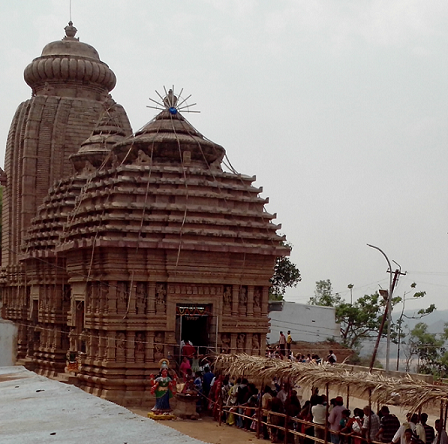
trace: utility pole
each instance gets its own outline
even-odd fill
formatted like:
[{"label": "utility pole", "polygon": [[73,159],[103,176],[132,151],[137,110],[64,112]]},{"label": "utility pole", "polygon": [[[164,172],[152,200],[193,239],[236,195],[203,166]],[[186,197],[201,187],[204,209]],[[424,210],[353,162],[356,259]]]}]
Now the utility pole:
[{"label": "utility pole", "polygon": [[[392,319],[391,315],[392,307],[390,305],[390,309],[388,313],[388,323],[387,338],[387,342],[386,371],[390,370],[389,369],[389,363],[390,343],[391,329]],[[398,279],[400,275],[406,275],[406,272],[402,273],[401,271],[401,267],[398,263],[393,260],[393,262],[400,268],[395,270],[391,290],[391,294],[389,298],[389,305],[391,304],[392,294],[394,289],[398,283]],[[392,276],[392,270],[390,269],[388,271]],[[397,339],[400,341],[400,338]],[[398,361],[397,364],[398,367]]]},{"label": "utility pole", "polygon": [[375,359],[379,343],[382,333],[386,318],[388,321],[387,332],[386,355],[386,372],[390,371],[389,370],[390,341],[391,331],[391,325],[392,299],[394,287],[395,287],[398,280],[398,275],[405,275],[406,273],[401,273],[401,266],[394,261],[394,263],[398,265],[400,269],[396,269],[394,273],[394,277],[392,277],[392,269],[391,264],[388,258],[384,252],[379,248],[373,245],[367,244],[368,246],[378,250],[382,253],[386,260],[388,264],[388,268],[387,272],[390,274],[389,285],[389,290],[387,296],[387,300],[386,307],[379,333],[372,358],[370,369],[371,371]]}]

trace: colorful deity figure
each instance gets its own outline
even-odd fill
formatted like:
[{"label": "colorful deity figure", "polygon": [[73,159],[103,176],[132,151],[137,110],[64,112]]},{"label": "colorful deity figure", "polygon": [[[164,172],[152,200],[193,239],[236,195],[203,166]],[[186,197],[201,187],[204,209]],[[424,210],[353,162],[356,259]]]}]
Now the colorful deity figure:
[{"label": "colorful deity figure", "polygon": [[176,386],[177,380],[175,375],[169,375],[169,360],[164,358],[160,360],[160,372],[158,376],[154,378],[154,374],[150,376],[150,383],[152,386],[151,393],[156,395],[156,403],[152,410],[153,413],[158,414],[168,414],[172,411],[169,400],[176,394]]}]

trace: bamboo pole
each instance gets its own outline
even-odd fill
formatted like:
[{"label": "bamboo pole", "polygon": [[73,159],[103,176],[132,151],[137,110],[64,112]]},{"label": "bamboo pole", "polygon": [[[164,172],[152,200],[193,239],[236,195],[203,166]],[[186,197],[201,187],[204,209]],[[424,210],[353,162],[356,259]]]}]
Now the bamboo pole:
[{"label": "bamboo pole", "polygon": [[256,435],[257,439],[260,439],[260,428],[262,428],[262,423],[261,425],[262,417],[262,407],[264,391],[264,378],[263,378],[260,392],[261,394],[258,407],[257,414],[257,420]]},{"label": "bamboo pole", "polygon": [[222,386],[220,390],[219,389],[218,400],[218,407],[219,421],[219,426],[221,426],[222,420],[223,405],[222,392]]},{"label": "bamboo pole", "polygon": [[370,444],[371,442],[371,438],[370,434],[371,430],[372,414],[371,403],[371,396],[372,392],[370,388],[369,389],[369,400],[368,398],[369,414],[368,431],[367,430],[368,436],[367,442]]},{"label": "bamboo pole", "polygon": [[[327,399],[326,408],[326,418],[328,418],[329,412],[329,385],[330,384],[326,383],[326,395]],[[328,421],[326,421],[325,424],[325,433],[324,440],[325,444],[327,444],[328,440]]]}]

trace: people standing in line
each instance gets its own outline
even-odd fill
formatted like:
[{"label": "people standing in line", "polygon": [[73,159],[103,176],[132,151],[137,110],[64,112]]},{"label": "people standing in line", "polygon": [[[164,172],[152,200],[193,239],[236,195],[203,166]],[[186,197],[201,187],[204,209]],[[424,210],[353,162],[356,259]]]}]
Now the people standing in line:
[{"label": "people standing in line", "polygon": [[416,434],[418,438],[421,442],[420,444],[426,444],[426,432],[424,427],[422,423],[421,424],[420,416],[417,416],[417,419],[415,431],[414,433]]},{"label": "people standing in line", "polygon": [[228,417],[227,415],[226,423],[231,426],[235,424],[235,416],[233,412],[237,410],[237,405],[238,401],[237,398],[239,387],[241,383],[241,378],[239,377],[236,381],[234,385],[230,387],[229,392],[229,394],[227,404],[229,408],[230,406]]},{"label": "people standing in line", "polygon": [[287,352],[287,356],[289,357],[291,353],[291,347],[292,341],[291,332],[289,331],[287,331],[286,344]]},{"label": "people standing in line", "polygon": [[191,342],[187,340],[182,348],[182,355],[188,358],[190,365],[191,365],[196,354],[196,350],[194,346],[191,343]]},{"label": "people standing in line", "polygon": [[186,373],[187,375],[187,370],[190,369],[191,371],[191,367],[189,359],[185,356],[184,356],[179,368],[179,370],[181,374],[181,375],[185,380]]},{"label": "people standing in line", "polygon": [[387,406],[383,406],[380,411],[381,415],[380,424],[380,428],[378,433],[375,439],[385,443],[390,443],[396,433],[400,427],[400,423],[398,419],[395,415],[391,414],[389,409]]},{"label": "people standing in line", "polygon": [[279,342],[280,349],[280,353],[283,359],[284,355],[285,357],[285,352],[286,338],[282,331],[280,331]]},{"label": "people standing in line", "polygon": [[317,404],[318,399],[320,395],[319,394],[319,388],[317,387],[313,387],[312,390],[312,394],[310,398],[311,405],[313,406]]},{"label": "people standing in line", "polygon": [[407,429],[411,429],[413,433],[414,432],[416,428],[416,424],[418,420],[418,418],[416,414],[409,413],[406,415],[407,421],[400,425],[400,426],[391,441],[393,444],[398,444],[398,441],[400,441],[400,444],[406,444],[405,436],[405,432]]},{"label": "people standing in line", "polygon": [[277,396],[282,402],[282,404],[284,404],[288,396],[289,390],[290,388],[288,383],[282,383],[279,392],[278,391]]},{"label": "people standing in line", "polygon": [[354,411],[354,419],[351,425],[352,428],[353,444],[359,444],[363,443],[362,432],[362,426],[364,418],[364,414],[363,410],[359,408],[355,408]]},{"label": "people standing in line", "polygon": [[267,415],[271,408],[271,405],[273,397],[273,393],[271,389],[268,385],[266,385],[264,390],[264,394],[262,395],[261,404],[262,409],[263,435],[264,439],[269,439],[269,431],[267,425],[264,423],[267,423],[268,416]]},{"label": "people standing in line", "polygon": [[427,413],[421,413],[420,417],[420,421],[425,431],[425,443],[428,444],[432,444],[434,440],[435,434],[434,428],[431,426],[427,424],[428,417]]},{"label": "people standing in line", "polygon": [[408,428],[409,429],[405,429],[403,436],[404,442],[404,444],[413,444],[413,433],[412,429]]},{"label": "people standing in line", "polygon": [[[301,410],[301,405],[299,400],[297,396],[297,391],[293,389],[290,390],[290,394],[286,400],[284,404],[284,410],[289,419],[287,425],[290,431],[295,429],[297,425],[294,419],[298,416]],[[294,438],[295,438],[294,434],[290,433],[288,435],[287,442],[294,442]]]},{"label": "people standing in line", "polygon": [[208,399],[211,386],[211,383],[214,377],[214,375],[211,371],[209,366],[207,364],[204,368],[203,380],[203,384],[202,389],[203,387],[204,401],[204,409],[206,412],[208,408],[209,400]]},{"label": "people standing in line", "polygon": [[370,441],[376,440],[376,436],[378,435],[380,428],[380,420],[378,416],[371,410],[370,406],[366,406],[363,410],[364,414],[364,419],[362,427],[363,433],[366,439]]},{"label": "people standing in line", "polygon": [[268,422],[273,425],[269,428],[270,430],[270,437],[272,443],[277,443],[282,441],[284,436],[284,432],[275,426],[282,427],[284,424],[284,418],[274,413],[279,413],[283,414],[284,410],[283,405],[280,399],[274,396],[271,403],[271,410],[269,415]]},{"label": "people standing in line", "polygon": [[340,444],[345,444],[349,442],[349,437],[348,437],[344,434],[347,433],[346,427],[350,420],[351,411],[347,409],[344,409],[342,413],[342,417],[340,423],[340,429],[339,434]]},{"label": "people standing in line", "polygon": [[[446,431],[444,430],[441,422],[438,418],[435,422],[435,426],[436,432],[433,444],[448,444],[448,437]],[[440,441],[439,438],[439,434],[440,436]]]},{"label": "people standing in line", "polygon": [[242,379],[237,392],[237,398],[238,412],[239,414],[236,419],[236,424],[238,428],[243,428],[243,417],[240,415],[244,414],[245,410],[243,406],[248,400],[250,396],[250,393],[248,385],[248,381],[246,378],[242,378]]},{"label": "people standing in line", "polygon": [[340,433],[343,434],[350,435],[353,439],[348,438],[344,436],[344,438],[348,442],[359,444],[360,442],[360,438],[354,438],[362,435],[362,422],[359,416],[360,411],[362,414],[362,410],[358,408],[354,408],[354,414],[351,418],[349,414],[349,416],[344,428],[341,428]]},{"label": "people standing in line", "polygon": [[[314,430],[314,426],[312,424],[312,414],[311,410],[312,406],[310,401],[308,399],[304,404],[297,418],[307,422],[305,423],[299,423],[299,431],[304,434],[312,436]],[[313,441],[308,438],[306,438],[299,441],[303,444],[313,444]],[[307,424],[311,423],[311,425]]]},{"label": "people standing in line", "polygon": [[326,406],[324,405],[322,396],[317,395],[316,400],[316,404],[311,407],[311,411],[313,419],[313,423],[317,425],[314,426],[314,437],[324,440],[325,436],[325,426],[327,418],[326,417]]},{"label": "people standing in line", "polygon": [[331,434],[331,442],[334,444],[339,444],[340,439],[339,434],[340,426],[340,422],[342,418],[342,412],[346,409],[343,403],[343,399],[341,396],[337,396],[334,401],[335,405],[331,411],[328,418],[329,425],[329,429]]}]

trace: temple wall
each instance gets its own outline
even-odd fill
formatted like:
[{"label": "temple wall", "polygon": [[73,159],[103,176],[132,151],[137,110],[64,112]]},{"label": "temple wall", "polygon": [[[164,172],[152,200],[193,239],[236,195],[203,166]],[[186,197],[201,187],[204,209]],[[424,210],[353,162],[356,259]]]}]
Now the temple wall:
[{"label": "temple wall", "polygon": [[0,367],[6,366],[10,366],[15,365],[16,360],[17,344],[17,338],[18,330],[13,322],[0,319]]}]

